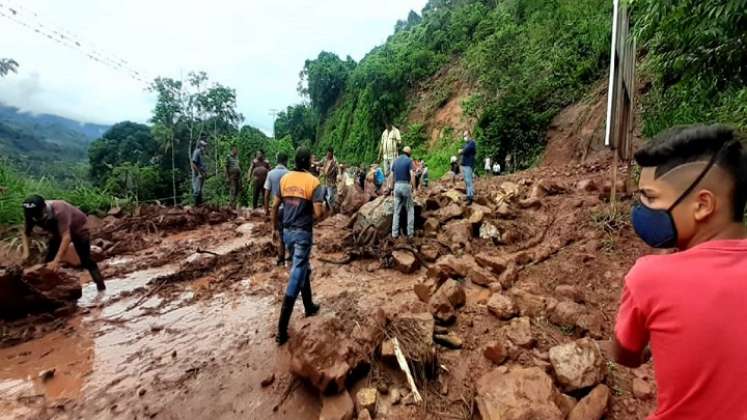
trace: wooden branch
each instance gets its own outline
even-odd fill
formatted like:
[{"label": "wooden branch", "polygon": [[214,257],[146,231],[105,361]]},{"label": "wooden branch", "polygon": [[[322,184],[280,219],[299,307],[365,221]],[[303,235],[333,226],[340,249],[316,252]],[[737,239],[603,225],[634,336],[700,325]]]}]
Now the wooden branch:
[{"label": "wooden branch", "polygon": [[416,386],[411,372],[406,360],[405,356],[402,351],[398,339],[394,336],[393,341],[394,349],[397,361],[401,370],[405,373],[413,395],[413,398],[416,404],[420,404],[423,400]]}]

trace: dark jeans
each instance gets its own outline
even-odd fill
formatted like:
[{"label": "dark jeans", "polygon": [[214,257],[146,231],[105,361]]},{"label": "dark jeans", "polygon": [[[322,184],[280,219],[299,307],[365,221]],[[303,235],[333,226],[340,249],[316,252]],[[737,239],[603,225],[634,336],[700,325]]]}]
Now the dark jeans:
[{"label": "dark jeans", "polygon": [[312,232],[301,230],[285,230],[283,234],[286,246],[293,259],[292,264],[289,282],[286,291],[286,296],[292,298],[296,298],[306,283],[310,281],[311,275],[311,269],[309,260],[312,246],[313,238]]},{"label": "dark jeans", "polygon": [[259,199],[264,200],[264,187],[265,179],[258,179],[254,178],[252,182],[253,196],[252,201],[252,205],[253,209],[257,209]]},{"label": "dark jeans", "polygon": [[284,215],[283,211],[283,207],[281,206],[278,211],[278,217],[277,226],[274,227],[278,232],[278,260],[277,258],[278,265],[284,264],[286,258],[285,249],[286,249],[285,245],[284,236],[283,219]]},{"label": "dark jeans", "polygon": [[[90,239],[86,237],[78,237],[72,236],[72,243],[79,257],[82,267],[89,271],[93,279],[98,284],[104,285],[96,262],[91,258],[91,248]],[[51,262],[56,256],[60,247],[62,239],[59,235],[53,235],[48,244],[47,254],[45,260],[47,262]]]}]

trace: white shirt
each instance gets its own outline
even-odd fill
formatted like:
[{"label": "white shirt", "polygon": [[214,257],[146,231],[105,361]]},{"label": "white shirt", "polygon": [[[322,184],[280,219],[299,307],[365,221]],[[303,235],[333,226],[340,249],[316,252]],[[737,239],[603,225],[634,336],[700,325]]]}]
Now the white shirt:
[{"label": "white shirt", "polygon": [[491,169],[491,160],[488,156],[488,158],[485,158],[485,164],[484,168],[486,171],[490,171]]},{"label": "white shirt", "polygon": [[386,130],[382,133],[380,146],[382,158],[392,160],[396,159],[398,152],[398,146],[401,142],[401,136],[399,131],[395,126],[390,130]]},{"label": "white shirt", "polygon": [[493,166],[493,172],[496,173],[500,173],[501,169],[501,168],[500,164],[496,162]]}]

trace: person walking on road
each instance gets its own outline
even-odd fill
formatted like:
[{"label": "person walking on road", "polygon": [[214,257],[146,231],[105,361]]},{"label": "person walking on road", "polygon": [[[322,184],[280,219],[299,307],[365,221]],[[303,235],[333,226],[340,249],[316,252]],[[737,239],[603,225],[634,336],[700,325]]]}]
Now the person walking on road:
[{"label": "person walking on road", "polygon": [[[286,153],[280,152],[277,156],[277,166],[268,173],[264,186],[265,193],[264,200],[265,213],[269,217],[271,213],[269,208],[271,199],[274,201],[279,201],[278,197],[280,189],[280,181],[284,175],[288,173],[287,165],[288,157]],[[283,238],[283,228],[282,223],[273,223],[273,240],[277,245],[278,253],[277,266],[285,266],[285,246]],[[283,217],[283,205],[280,201],[278,211],[278,221],[282,221]]]},{"label": "person walking on road", "polygon": [[386,128],[382,134],[379,149],[379,159],[382,163],[383,169],[386,176],[389,176],[391,169],[392,162],[397,158],[397,154],[401,143],[401,138],[400,131],[395,127],[391,125],[388,121],[386,124]]},{"label": "person walking on road", "polygon": [[263,150],[258,150],[256,153],[256,157],[253,161],[249,173],[249,178],[251,179],[252,191],[252,209],[258,209],[258,202],[260,198],[264,198],[264,186],[268,172],[270,171],[270,164],[265,159]]},{"label": "person walking on road", "polygon": [[231,147],[231,152],[227,158],[226,165],[226,177],[229,183],[230,205],[233,208],[237,208],[241,193],[241,173],[239,155],[238,149],[236,145]]},{"label": "person walking on road", "polygon": [[333,213],[335,208],[337,195],[338,164],[334,155],[334,150],[330,147],[324,160],[322,163],[322,174],[324,177],[324,184],[326,188],[326,202],[329,210]]},{"label": "person walking on road", "polygon": [[317,178],[310,173],[311,163],[311,155],[308,149],[301,147],[296,151],[294,171],[290,171],[281,178],[279,192],[273,205],[272,215],[273,225],[278,224],[279,209],[282,201],[283,209],[282,226],[285,244],[293,259],[289,280],[279,318],[276,341],[280,346],[288,341],[288,327],[295,302],[299,293],[301,294],[306,316],[312,316],[319,312],[319,306],[313,303],[312,297],[310,256],[313,243],[313,224],[325,218],[324,199],[324,189]]},{"label": "person walking on road", "polygon": [[207,177],[207,168],[204,162],[203,155],[207,147],[207,143],[204,141],[199,141],[192,155],[191,161],[192,171],[192,184],[194,204],[196,206],[201,206],[203,202],[203,189],[205,180]]},{"label": "person walking on road", "polygon": [[87,226],[87,216],[79,209],[62,200],[55,200],[45,201],[40,195],[34,195],[27,198],[23,203],[25,226],[22,238],[23,252],[23,260],[27,261],[30,256],[30,240],[34,227],[39,226],[50,234],[45,262],[50,270],[57,271],[62,258],[66,254],[71,243],[75,248],[82,267],[88,270],[98,290],[102,291],[106,289],[105,283],[97,265],[91,256],[90,232]]},{"label": "person walking on road", "polygon": [[605,343],[617,363],[634,368],[646,363],[653,354],[659,406],[650,418],[658,420],[691,419],[744,419],[747,412],[747,388],[742,381],[747,374],[744,351],[747,346],[747,334],[740,323],[747,318],[747,231],[744,224],[745,206],[747,199],[747,157],[738,132],[723,126],[689,126],[666,131],[634,155],[641,168],[638,203],[632,211],[632,225],[642,240],[652,248],[676,248],[678,252],[641,257],[625,278],[613,341]]},{"label": "person walking on road", "polygon": [[406,209],[407,217],[407,237],[411,239],[414,235],[414,211],[413,192],[415,188],[414,166],[411,157],[411,150],[408,145],[403,149],[403,153],[393,163],[392,168],[394,179],[394,208],[392,224],[392,238],[399,238],[400,228],[400,217],[403,207]]},{"label": "person walking on road", "polygon": [[475,161],[477,150],[475,140],[470,135],[469,131],[464,131],[464,140],[466,144],[464,148],[461,152],[462,160],[461,168],[463,173],[466,187],[467,202],[468,206],[472,204],[474,197],[474,175]]}]

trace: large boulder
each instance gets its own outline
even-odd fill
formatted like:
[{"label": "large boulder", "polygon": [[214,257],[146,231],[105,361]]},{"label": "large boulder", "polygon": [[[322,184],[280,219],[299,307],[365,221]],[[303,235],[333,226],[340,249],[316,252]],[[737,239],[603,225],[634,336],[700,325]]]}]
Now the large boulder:
[{"label": "large boulder", "polygon": [[445,207],[442,207],[438,212],[439,221],[442,223],[445,223],[453,219],[459,218],[463,215],[463,211],[462,207],[455,203],[451,203]]},{"label": "large boulder", "polygon": [[448,238],[449,242],[449,246],[452,251],[463,249],[471,242],[472,234],[472,227],[468,220],[458,220],[447,223],[443,228],[444,232]]},{"label": "large boulder", "polygon": [[549,357],[559,383],[567,393],[577,390],[594,386],[603,381],[606,375],[606,365],[599,347],[592,339],[584,338],[577,341],[553,347],[549,351]]},{"label": "large boulder", "polygon": [[379,235],[391,234],[394,197],[388,196],[382,196],[363,205],[358,212],[354,227],[356,232],[362,232],[370,228],[374,229]]},{"label": "large boulder", "polygon": [[513,299],[519,311],[522,316],[536,317],[541,315],[544,313],[546,306],[546,300],[543,296],[532,294],[525,290],[514,288],[510,292]]},{"label": "large boulder", "polygon": [[288,347],[291,358],[290,369],[292,373],[306,380],[323,393],[334,393],[344,390],[347,377],[358,368],[370,362],[370,356],[383,340],[383,313],[369,319],[369,323],[363,325],[353,321],[350,316],[342,317],[334,313],[328,313],[302,320],[296,332],[292,332]]},{"label": "large boulder", "polygon": [[481,377],[477,382],[477,390],[476,401],[479,412],[483,420],[522,420],[531,419],[560,420],[564,418],[561,412],[554,402],[554,396],[558,390],[554,389],[552,378],[539,368],[512,368],[498,367]]},{"label": "large boulder", "polygon": [[39,265],[23,272],[20,267],[0,268],[0,319],[16,319],[27,315],[54,311],[66,306],[74,306],[76,302],[82,295],[82,290],[79,279],[62,271],[54,272],[41,265]]},{"label": "large boulder", "polygon": [[356,213],[364,205],[369,201],[369,195],[364,190],[357,185],[349,185],[351,186],[346,186],[340,191],[342,199],[340,206],[340,211],[344,214],[350,216]]},{"label": "large boulder", "polygon": [[393,251],[392,256],[394,263],[394,267],[399,271],[405,274],[410,274],[416,271],[420,268],[420,264],[418,259],[409,251],[401,250]]},{"label": "large boulder", "polygon": [[508,320],[517,315],[517,310],[512,300],[507,296],[495,292],[488,301],[487,306],[488,310],[501,320]]},{"label": "large boulder", "polygon": [[437,290],[436,295],[442,295],[451,303],[453,307],[458,308],[464,306],[466,302],[466,294],[463,285],[453,279],[449,279]]}]

